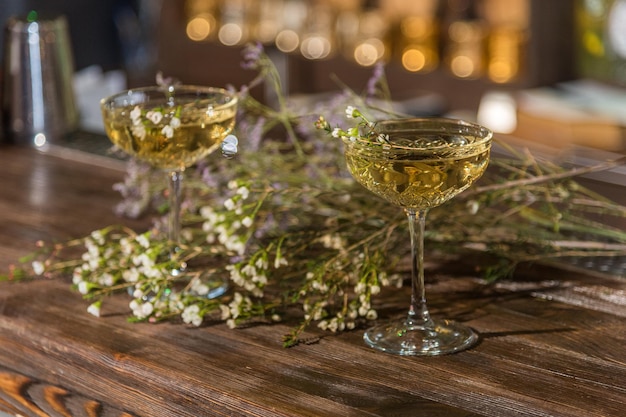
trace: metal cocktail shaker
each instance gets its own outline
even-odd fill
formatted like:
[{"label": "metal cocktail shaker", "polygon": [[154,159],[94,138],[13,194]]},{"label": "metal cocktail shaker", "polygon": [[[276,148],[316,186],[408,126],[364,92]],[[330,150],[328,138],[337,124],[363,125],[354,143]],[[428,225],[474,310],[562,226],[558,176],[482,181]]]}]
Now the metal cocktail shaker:
[{"label": "metal cocktail shaker", "polygon": [[67,22],[63,15],[48,19],[39,19],[30,15],[25,18],[10,18],[5,25],[2,112],[4,136],[8,141],[18,144],[26,144],[41,147],[50,142],[58,141],[66,134],[76,129],[78,122],[78,116],[72,83],[74,65]]}]

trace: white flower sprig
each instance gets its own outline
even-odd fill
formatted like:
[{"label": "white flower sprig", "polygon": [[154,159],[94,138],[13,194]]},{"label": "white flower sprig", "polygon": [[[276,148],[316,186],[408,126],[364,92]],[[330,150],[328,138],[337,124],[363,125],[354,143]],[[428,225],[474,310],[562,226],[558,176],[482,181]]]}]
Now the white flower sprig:
[{"label": "white flower sprig", "polygon": [[346,118],[356,120],[356,125],[345,130],[339,127],[332,127],[330,123],[321,115],[315,122],[316,129],[323,130],[335,138],[347,139],[351,141],[362,140],[375,144],[389,144],[389,136],[385,134],[376,131],[376,123],[371,121],[358,109],[350,105],[345,108],[345,114]]},{"label": "white flower sprig", "polygon": [[[181,124],[180,115],[181,111],[181,107],[177,106],[173,112],[167,113],[161,108],[156,108],[151,110],[145,111],[139,106],[135,106],[130,114],[132,125],[131,130],[134,136],[143,141],[148,131],[157,131],[168,139],[172,138],[176,129],[180,128]],[[164,120],[169,122],[163,123]]]}]

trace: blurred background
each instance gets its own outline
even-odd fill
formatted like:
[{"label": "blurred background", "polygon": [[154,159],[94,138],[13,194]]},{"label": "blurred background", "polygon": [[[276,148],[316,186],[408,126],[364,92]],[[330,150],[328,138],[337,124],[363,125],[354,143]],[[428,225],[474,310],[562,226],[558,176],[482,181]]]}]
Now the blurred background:
[{"label": "blurred background", "polygon": [[[377,64],[384,63],[392,95],[398,100],[415,103],[410,110],[417,114],[473,113],[496,130],[534,139],[538,132],[552,131],[564,141],[586,140],[593,146],[614,151],[623,151],[622,127],[626,118],[626,21],[626,0],[195,0],[2,0],[1,20],[35,10],[42,16],[49,12],[67,16],[76,74],[95,68],[105,74],[111,71],[121,73],[127,86],[153,84],[157,70],[188,83],[239,87],[254,78],[254,72],[240,68],[242,47],[249,42],[262,42],[284,77],[287,93],[313,95],[340,89],[337,79],[358,91],[364,89]],[[580,114],[586,127],[594,132],[609,126],[608,139],[580,138],[571,132],[572,123],[581,123]],[[83,82],[75,93],[80,97],[91,84]]]}]

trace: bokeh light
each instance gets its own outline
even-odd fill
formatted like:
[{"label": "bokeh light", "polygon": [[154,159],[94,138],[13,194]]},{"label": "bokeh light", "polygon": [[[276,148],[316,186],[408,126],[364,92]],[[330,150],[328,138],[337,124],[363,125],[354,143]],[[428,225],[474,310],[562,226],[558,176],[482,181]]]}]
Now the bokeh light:
[{"label": "bokeh light", "polygon": [[194,41],[202,41],[208,38],[215,27],[216,26],[215,19],[212,15],[205,15],[199,15],[191,19],[187,24],[186,29],[186,33],[188,38]]}]

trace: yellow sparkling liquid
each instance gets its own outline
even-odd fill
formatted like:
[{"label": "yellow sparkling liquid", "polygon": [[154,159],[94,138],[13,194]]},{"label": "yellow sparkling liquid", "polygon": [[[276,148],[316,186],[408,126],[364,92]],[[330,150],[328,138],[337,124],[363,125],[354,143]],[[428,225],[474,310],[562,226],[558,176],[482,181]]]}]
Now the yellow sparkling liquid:
[{"label": "yellow sparkling liquid", "polygon": [[[408,137],[405,133],[401,138],[390,137],[392,147],[387,152],[379,145],[362,146],[346,145],[346,157],[347,165],[352,175],[360,184],[391,203],[404,208],[425,209],[437,206],[442,204],[467,188],[481,176],[487,167],[489,158],[489,144],[473,144],[481,140],[470,136],[446,135]],[[402,146],[402,150],[397,150],[396,144]]]},{"label": "yellow sparkling liquid", "polygon": [[[181,110],[174,107],[164,112],[163,120],[156,124],[149,121],[144,123],[145,135],[138,134],[131,120],[130,113],[135,106],[105,112],[104,117],[105,129],[110,140],[125,152],[158,168],[170,170],[181,170],[192,165],[217,149],[226,136],[231,133],[234,127],[236,111],[234,106],[227,108],[208,111],[206,107],[201,108],[188,105]],[[165,126],[169,125],[178,110],[180,114],[180,126],[173,130],[173,134],[169,139],[162,131]]]}]

